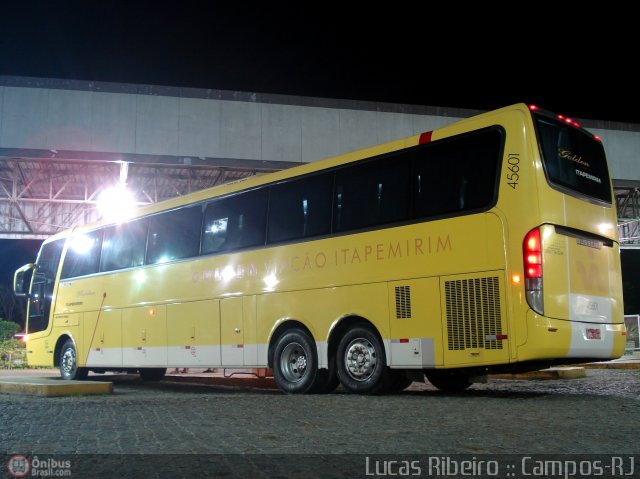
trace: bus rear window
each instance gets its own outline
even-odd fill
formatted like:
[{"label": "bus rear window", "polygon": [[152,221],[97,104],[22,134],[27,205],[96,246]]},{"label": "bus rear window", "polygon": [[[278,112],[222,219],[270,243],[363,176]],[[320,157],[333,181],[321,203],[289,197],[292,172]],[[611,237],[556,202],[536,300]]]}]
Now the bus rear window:
[{"label": "bus rear window", "polygon": [[548,180],[552,186],[574,196],[591,198],[611,205],[611,187],[603,145],[589,134],[574,127],[541,115],[535,115],[537,129],[544,168]]}]

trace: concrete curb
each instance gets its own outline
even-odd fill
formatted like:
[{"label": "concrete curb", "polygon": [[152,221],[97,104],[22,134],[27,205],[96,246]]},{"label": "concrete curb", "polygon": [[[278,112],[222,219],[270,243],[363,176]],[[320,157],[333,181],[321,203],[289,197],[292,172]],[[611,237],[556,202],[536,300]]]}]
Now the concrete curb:
[{"label": "concrete curb", "polygon": [[489,375],[489,379],[505,379],[528,380],[538,380],[561,379],[573,379],[586,377],[586,370],[582,367],[560,367],[556,368],[551,368],[543,370],[524,373],[512,374],[495,374]]},{"label": "concrete curb", "polygon": [[592,369],[640,369],[640,360],[624,360],[620,361],[611,361],[607,362],[589,363],[580,365],[585,368]]},{"label": "concrete curb", "polygon": [[109,382],[85,381],[66,381],[47,378],[20,377],[0,378],[0,393],[38,396],[53,397],[76,395],[96,395],[111,394],[113,391],[113,383]]}]

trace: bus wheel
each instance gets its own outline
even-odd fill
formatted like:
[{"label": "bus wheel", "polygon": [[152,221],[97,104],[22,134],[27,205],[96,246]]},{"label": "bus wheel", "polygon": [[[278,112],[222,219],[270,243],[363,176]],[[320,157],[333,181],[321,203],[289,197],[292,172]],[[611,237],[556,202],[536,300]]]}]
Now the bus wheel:
[{"label": "bus wheel", "polygon": [[432,371],[425,373],[426,376],[430,383],[438,389],[447,392],[460,392],[466,389],[472,385],[469,376],[466,375],[459,372],[444,370],[446,371]]},{"label": "bus wheel", "polygon": [[77,354],[75,346],[72,340],[68,339],[62,347],[59,359],[59,368],[62,379],[67,380],[85,380],[88,374],[88,369],[78,367],[77,358]]},{"label": "bus wheel", "polygon": [[341,340],[337,349],[337,373],[339,381],[349,392],[369,394],[375,394],[383,391],[387,383],[388,369],[386,365],[386,358],[383,344],[376,333],[369,326],[361,325],[349,330]]},{"label": "bus wheel", "polygon": [[322,378],[318,377],[317,356],[315,345],[307,333],[299,329],[292,329],[281,336],[275,345],[273,367],[275,381],[279,388],[285,393],[296,393],[319,392],[314,390],[320,389]]},{"label": "bus wheel", "polygon": [[167,368],[145,368],[139,370],[139,374],[142,380],[147,381],[159,381],[163,379],[166,373]]}]

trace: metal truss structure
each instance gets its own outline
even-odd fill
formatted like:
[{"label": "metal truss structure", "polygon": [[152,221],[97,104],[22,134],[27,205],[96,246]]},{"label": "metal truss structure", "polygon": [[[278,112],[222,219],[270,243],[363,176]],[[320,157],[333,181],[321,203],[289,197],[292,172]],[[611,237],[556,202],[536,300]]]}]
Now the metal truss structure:
[{"label": "metal truss structure", "polygon": [[139,205],[149,204],[254,175],[262,172],[277,171],[292,164],[225,160],[200,159],[197,165],[177,164],[162,158],[154,161],[147,158],[141,162],[129,161],[86,160],[73,158],[12,157],[0,155],[0,239],[43,239],[64,229],[100,219],[96,201],[103,190],[116,184],[123,179],[123,169],[127,187],[133,194]]},{"label": "metal truss structure", "polygon": [[640,248],[640,181],[636,181],[614,180],[614,187],[618,217],[619,232],[621,248]]}]

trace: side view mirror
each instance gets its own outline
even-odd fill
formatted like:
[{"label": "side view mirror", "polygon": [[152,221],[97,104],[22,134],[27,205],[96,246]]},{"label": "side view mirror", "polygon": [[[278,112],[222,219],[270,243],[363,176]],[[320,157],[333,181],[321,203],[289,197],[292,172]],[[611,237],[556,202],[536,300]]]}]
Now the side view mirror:
[{"label": "side view mirror", "polygon": [[18,297],[29,297],[29,290],[31,275],[35,268],[34,264],[30,263],[23,266],[16,271],[14,275],[14,285],[13,283],[14,294]]}]

